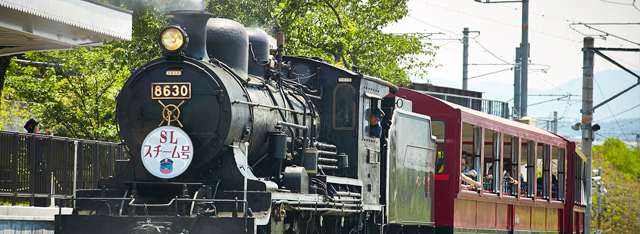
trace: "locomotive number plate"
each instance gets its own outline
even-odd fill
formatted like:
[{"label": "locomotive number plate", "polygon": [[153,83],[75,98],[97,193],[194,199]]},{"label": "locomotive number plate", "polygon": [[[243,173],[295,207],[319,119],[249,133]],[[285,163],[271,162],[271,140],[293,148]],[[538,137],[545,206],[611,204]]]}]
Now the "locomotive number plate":
[{"label": "locomotive number plate", "polygon": [[191,99],[191,82],[164,82],[160,83],[151,83],[151,99]]}]

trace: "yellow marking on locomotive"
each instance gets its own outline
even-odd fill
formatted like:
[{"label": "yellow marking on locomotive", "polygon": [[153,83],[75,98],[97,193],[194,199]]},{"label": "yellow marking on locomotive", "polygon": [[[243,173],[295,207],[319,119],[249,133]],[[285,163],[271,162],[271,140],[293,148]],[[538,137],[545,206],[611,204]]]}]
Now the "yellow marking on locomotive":
[{"label": "yellow marking on locomotive", "polygon": [[180,111],[179,107],[185,102],[184,100],[178,105],[177,106],[173,104],[166,105],[160,100],[157,101],[163,106],[162,114],[163,120],[159,125],[160,126],[165,122],[163,121],[167,121],[167,126],[171,126],[170,125],[172,121],[176,121],[180,126],[180,127],[184,127],[183,126],[179,120],[180,115]]},{"label": "yellow marking on locomotive", "polygon": [[343,82],[348,83],[352,81],[352,79],[350,78],[340,78],[339,77],[338,82],[343,83]]},{"label": "yellow marking on locomotive", "polygon": [[182,70],[167,70],[166,73],[167,76],[181,76],[182,74]]},{"label": "yellow marking on locomotive", "polygon": [[151,99],[191,99],[191,82],[159,82],[157,83],[151,83]]}]

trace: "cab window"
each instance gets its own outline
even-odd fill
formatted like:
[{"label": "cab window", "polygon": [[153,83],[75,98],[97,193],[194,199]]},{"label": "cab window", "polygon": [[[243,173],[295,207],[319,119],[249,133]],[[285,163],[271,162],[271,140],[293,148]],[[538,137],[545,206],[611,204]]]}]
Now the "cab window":
[{"label": "cab window", "polygon": [[362,117],[363,125],[362,132],[363,130],[362,136],[364,137],[373,138],[370,134],[370,125],[369,121],[371,117],[372,113],[376,108],[380,108],[380,102],[378,99],[374,98],[370,98],[365,96],[363,99],[363,115]]},{"label": "cab window", "polygon": [[334,96],[333,109],[333,125],[334,129],[339,130],[353,130],[355,126],[355,89],[349,84],[340,84],[334,89],[333,98]]}]

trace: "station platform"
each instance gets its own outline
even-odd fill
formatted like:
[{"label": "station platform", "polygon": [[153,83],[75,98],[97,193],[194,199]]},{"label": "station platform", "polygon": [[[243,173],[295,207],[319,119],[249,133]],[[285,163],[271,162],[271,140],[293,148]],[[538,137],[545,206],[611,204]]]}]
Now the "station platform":
[{"label": "station platform", "polygon": [[0,206],[0,234],[8,233],[33,234],[37,233],[48,234],[54,234],[54,216],[60,212],[63,214],[71,214],[72,210],[71,208],[62,208],[61,210],[57,207],[38,207],[16,206]]}]

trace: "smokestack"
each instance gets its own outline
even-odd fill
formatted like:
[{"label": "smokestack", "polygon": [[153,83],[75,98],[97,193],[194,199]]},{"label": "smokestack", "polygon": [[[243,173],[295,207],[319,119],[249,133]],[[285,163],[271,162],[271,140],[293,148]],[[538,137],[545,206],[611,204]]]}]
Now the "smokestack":
[{"label": "smokestack", "polygon": [[169,19],[171,24],[176,24],[183,28],[189,38],[189,43],[183,52],[185,56],[191,57],[200,60],[209,61],[206,49],[206,26],[209,19],[215,15],[202,11],[184,10],[177,11],[172,11],[164,15]]}]

